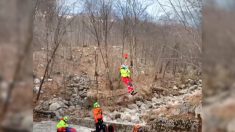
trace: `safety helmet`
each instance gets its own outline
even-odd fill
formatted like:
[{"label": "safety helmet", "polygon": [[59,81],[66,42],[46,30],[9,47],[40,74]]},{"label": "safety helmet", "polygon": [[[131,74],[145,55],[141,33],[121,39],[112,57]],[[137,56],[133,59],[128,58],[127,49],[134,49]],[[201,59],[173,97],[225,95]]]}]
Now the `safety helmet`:
[{"label": "safety helmet", "polygon": [[123,56],[126,60],[128,58],[128,54],[124,54]]},{"label": "safety helmet", "polygon": [[100,106],[98,102],[96,102],[93,104],[93,108],[99,108]]},{"label": "safety helmet", "polygon": [[69,120],[67,116],[65,116],[63,117],[64,121],[68,122],[67,121]]}]

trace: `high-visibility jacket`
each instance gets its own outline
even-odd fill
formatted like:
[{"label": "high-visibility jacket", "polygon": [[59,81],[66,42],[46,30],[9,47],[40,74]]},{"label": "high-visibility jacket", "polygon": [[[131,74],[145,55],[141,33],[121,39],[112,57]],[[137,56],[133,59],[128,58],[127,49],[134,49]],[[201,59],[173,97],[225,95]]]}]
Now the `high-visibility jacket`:
[{"label": "high-visibility jacket", "polygon": [[57,129],[60,128],[64,128],[68,127],[68,125],[64,120],[60,120],[60,121],[57,125]]},{"label": "high-visibility jacket", "polygon": [[127,69],[121,68],[120,71],[121,77],[130,77],[131,73],[129,69]]},{"label": "high-visibility jacket", "polygon": [[95,123],[98,123],[99,119],[103,120],[102,109],[100,108],[94,108],[93,110],[93,114],[95,121]]}]

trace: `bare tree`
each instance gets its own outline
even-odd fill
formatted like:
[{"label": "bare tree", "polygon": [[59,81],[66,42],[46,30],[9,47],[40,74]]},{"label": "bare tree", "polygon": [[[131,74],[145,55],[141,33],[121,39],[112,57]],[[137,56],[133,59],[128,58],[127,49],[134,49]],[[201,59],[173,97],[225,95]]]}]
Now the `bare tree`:
[{"label": "bare tree", "polygon": [[[47,74],[51,64],[55,57],[56,53],[56,52],[58,49],[63,39],[63,35],[64,36],[66,32],[66,27],[75,19],[72,19],[68,21],[67,22],[66,15],[68,13],[69,9],[68,7],[65,7],[61,5],[57,8],[56,9],[56,17],[57,15],[56,20],[57,18],[56,22],[57,22],[54,32],[54,37],[53,35],[54,41],[53,39],[54,46],[50,57],[46,65],[43,76],[42,80],[40,84],[39,89],[37,96],[37,100],[39,99],[42,87],[45,80]],[[53,65],[51,66],[52,68],[53,66]]]},{"label": "bare tree", "polygon": [[[110,88],[113,89],[112,78],[111,80],[110,69],[108,53],[108,41],[109,33],[111,29],[113,22],[111,17],[112,9],[112,2],[111,0],[105,1],[107,0],[101,0],[97,1],[87,0],[85,4],[86,10],[88,14],[89,19],[89,23],[88,28],[92,34],[95,38],[98,48],[99,51],[101,55],[103,63],[105,67],[106,72],[109,83]],[[102,44],[104,44],[104,48],[105,50],[103,53],[102,48]]]}]

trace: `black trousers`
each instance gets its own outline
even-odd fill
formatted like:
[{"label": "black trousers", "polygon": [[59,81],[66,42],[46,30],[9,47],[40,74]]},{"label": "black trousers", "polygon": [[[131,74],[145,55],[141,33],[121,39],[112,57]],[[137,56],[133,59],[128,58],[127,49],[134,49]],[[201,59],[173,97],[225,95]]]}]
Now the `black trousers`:
[{"label": "black trousers", "polygon": [[106,126],[103,122],[103,120],[99,120],[97,124],[96,122],[96,132],[106,132]]}]

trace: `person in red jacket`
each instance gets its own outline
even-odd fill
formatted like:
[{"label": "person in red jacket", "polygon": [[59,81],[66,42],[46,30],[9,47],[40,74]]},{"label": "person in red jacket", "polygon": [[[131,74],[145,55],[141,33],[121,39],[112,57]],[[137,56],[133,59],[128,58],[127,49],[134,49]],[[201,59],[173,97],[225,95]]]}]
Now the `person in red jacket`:
[{"label": "person in red jacket", "polygon": [[101,110],[100,106],[98,102],[95,102],[93,105],[93,114],[95,122],[96,128],[96,132],[100,132],[102,129],[103,131],[104,132],[106,131],[106,127],[104,123],[103,124],[103,119],[102,108]]}]

